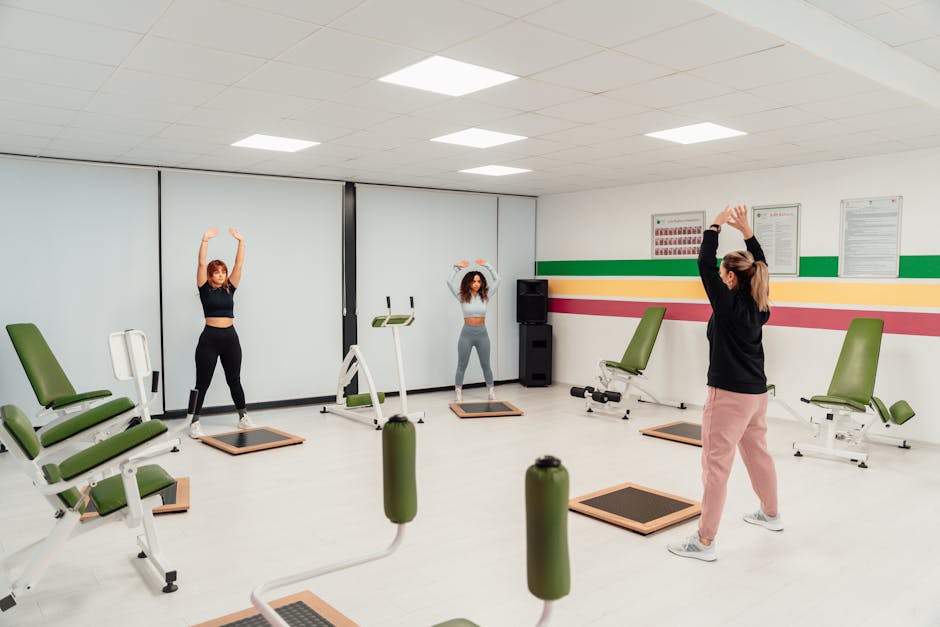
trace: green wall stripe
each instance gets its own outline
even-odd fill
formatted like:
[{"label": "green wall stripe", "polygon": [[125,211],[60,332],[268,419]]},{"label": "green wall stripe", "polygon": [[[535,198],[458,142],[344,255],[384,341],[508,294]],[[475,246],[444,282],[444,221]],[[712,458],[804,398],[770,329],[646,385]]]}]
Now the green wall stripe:
[{"label": "green wall stripe", "polygon": [[[652,276],[675,277],[694,277],[698,276],[696,259],[641,259],[637,260],[597,260],[537,261],[537,276]],[[899,265],[899,278],[940,278],[940,255],[901,255]],[[838,256],[805,256],[800,258],[800,277],[834,278],[838,277]]]}]

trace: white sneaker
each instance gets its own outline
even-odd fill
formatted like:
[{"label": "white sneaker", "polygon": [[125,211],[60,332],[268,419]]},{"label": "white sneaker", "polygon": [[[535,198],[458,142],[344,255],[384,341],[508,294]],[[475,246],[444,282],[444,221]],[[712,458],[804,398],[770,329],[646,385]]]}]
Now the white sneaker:
[{"label": "white sneaker", "polygon": [[458,386],[455,386],[455,401],[459,403],[462,402],[462,388]]},{"label": "white sneaker", "polygon": [[784,529],[780,515],[774,517],[770,517],[760,509],[753,513],[744,515],[743,520],[749,523],[760,526],[773,531],[781,531]]},{"label": "white sneaker", "polygon": [[257,424],[253,423],[249,416],[246,414],[238,419],[237,428],[240,430],[245,430],[257,428]]},{"label": "white sneaker", "polygon": [[191,423],[189,430],[189,436],[194,439],[200,439],[206,435],[202,429],[200,421],[196,421]]},{"label": "white sneaker", "polygon": [[693,558],[705,561],[715,561],[717,558],[715,544],[714,540],[710,546],[703,545],[700,541],[697,532],[684,540],[677,543],[672,543],[667,545],[667,549],[672,553],[679,556]]},{"label": "white sneaker", "polygon": [[488,400],[492,400],[490,401],[496,400],[495,391],[495,387],[492,387],[488,389]]}]

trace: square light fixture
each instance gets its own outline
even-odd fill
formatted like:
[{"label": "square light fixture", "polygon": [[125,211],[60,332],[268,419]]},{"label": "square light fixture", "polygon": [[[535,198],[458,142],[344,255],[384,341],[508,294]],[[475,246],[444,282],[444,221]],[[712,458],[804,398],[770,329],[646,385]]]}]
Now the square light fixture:
[{"label": "square light fixture", "polygon": [[311,141],[282,137],[259,134],[255,134],[232,144],[232,146],[252,148],[284,152],[296,152],[319,144],[320,142]]},{"label": "square light fixture", "polygon": [[430,139],[430,141],[454,144],[480,148],[486,148],[522,140],[528,138],[524,136],[493,131],[477,128],[469,128],[462,131]]},{"label": "square light fixture", "polygon": [[478,174],[493,176],[501,176],[530,172],[532,170],[527,169],[495,165],[488,165],[479,167],[461,170],[459,172],[465,173]]},{"label": "square light fixture", "polygon": [[690,144],[738,136],[746,135],[747,133],[712,123],[702,123],[654,132],[644,134],[648,136],[682,144]]},{"label": "square light fixture", "polygon": [[382,82],[391,83],[452,96],[460,96],[517,79],[517,76],[439,56],[432,56],[427,59],[377,79]]}]

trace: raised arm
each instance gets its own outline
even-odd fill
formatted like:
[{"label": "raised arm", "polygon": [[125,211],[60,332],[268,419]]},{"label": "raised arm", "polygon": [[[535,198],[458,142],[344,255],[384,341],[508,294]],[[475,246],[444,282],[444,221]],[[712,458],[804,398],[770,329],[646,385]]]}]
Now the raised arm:
[{"label": "raised arm", "polygon": [[716,261],[718,242],[718,233],[722,225],[728,221],[732,214],[732,210],[726,206],[715,218],[711,226],[704,231],[698,259],[698,269],[705,290],[711,304],[714,309],[723,297],[730,293],[722,281]]},{"label": "raised arm", "polygon": [[456,279],[458,273],[469,265],[469,261],[464,260],[457,262],[453,265],[453,269],[450,275],[446,281],[446,284],[451,292],[458,301],[460,298],[459,285]]},{"label": "raised arm", "polygon": [[197,287],[201,287],[208,281],[206,258],[209,239],[214,237],[218,234],[218,229],[209,229],[204,232],[199,250],[197,262]]},{"label": "raised arm", "polygon": [[229,232],[232,236],[238,240],[238,245],[234,265],[229,277],[229,281],[233,287],[237,288],[241,278],[243,265],[245,254],[245,248],[244,237],[240,232],[235,229],[230,227]]},{"label": "raised arm", "polygon": [[484,259],[477,259],[476,262],[479,265],[487,269],[491,276],[491,284],[489,287],[490,290],[496,290],[500,283],[501,279],[495,268],[489,263]]},{"label": "raised arm", "polygon": [[755,260],[766,264],[766,259],[763,251],[752,230],[748,219],[746,206],[738,206],[733,209],[732,214],[727,223],[740,231],[745,240],[746,249],[751,253]]}]

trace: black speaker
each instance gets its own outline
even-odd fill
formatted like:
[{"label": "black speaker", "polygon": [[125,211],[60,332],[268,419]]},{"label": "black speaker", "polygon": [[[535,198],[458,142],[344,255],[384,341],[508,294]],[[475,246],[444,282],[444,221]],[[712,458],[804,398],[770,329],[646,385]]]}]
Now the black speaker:
[{"label": "black speaker", "polygon": [[521,324],[520,328],[519,361],[519,380],[522,385],[529,387],[546,386],[552,383],[552,326],[547,324]]},{"label": "black speaker", "polygon": [[548,304],[548,281],[544,279],[518,279],[517,284],[517,322],[523,324],[543,324],[547,322]]}]

